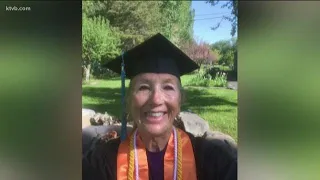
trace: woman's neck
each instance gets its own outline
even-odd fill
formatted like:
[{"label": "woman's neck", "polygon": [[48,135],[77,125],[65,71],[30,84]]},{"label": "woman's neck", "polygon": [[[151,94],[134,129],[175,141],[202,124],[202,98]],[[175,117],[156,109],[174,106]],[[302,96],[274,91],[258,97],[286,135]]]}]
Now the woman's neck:
[{"label": "woman's neck", "polygon": [[155,137],[153,137],[149,135],[145,134],[141,134],[141,136],[140,136],[147,150],[151,152],[159,152],[163,150],[166,146],[168,142],[171,135],[171,131],[167,131],[169,132],[164,133],[164,135]]}]

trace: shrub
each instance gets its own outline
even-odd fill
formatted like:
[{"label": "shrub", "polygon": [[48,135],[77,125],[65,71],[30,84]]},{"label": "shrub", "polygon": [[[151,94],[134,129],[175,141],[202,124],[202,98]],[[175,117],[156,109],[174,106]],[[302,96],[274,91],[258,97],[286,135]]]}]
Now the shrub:
[{"label": "shrub", "polygon": [[93,79],[104,79],[108,78],[119,77],[120,75],[106,68],[102,67],[102,63],[97,61],[95,61],[92,65],[92,73]]},{"label": "shrub", "polygon": [[226,87],[227,85],[227,77],[226,73],[222,72],[217,72],[217,73],[213,81],[215,83],[213,83],[215,87]]},{"label": "shrub", "polygon": [[211,74],[211,69],[209,68],[201,68],[198,73],[199,74],[195,74],[186,84],[186,86],[193,86],[212,87],[226,87],[227,83],[227,74],[224,72],[217,71],[214,76],[214,78]]}]

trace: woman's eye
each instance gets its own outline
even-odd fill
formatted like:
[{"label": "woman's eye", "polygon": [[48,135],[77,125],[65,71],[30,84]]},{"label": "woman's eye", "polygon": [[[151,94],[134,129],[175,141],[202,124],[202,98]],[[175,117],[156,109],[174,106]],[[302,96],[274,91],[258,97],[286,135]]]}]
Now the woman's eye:
[{"label": "woman's eye", "polygon": [[163,88],[166,90],[174,90],[174,87],[169,85],[167,85]]},{"label": "woman's eye", "polygon": [[139,87],[139,91],[149,90],[149,87],[145,85],[143,85]]}]

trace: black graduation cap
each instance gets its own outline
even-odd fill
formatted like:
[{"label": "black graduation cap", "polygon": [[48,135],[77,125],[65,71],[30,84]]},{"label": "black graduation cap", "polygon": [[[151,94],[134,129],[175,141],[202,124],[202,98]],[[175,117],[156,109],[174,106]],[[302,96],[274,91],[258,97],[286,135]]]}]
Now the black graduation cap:
[{"label": "black graduation cap", "polygon": [[128,51],[118,57],[110,62],[104,65],[104,66],[113,71],[117,73],[121,74],[121,69],[122,57],[124,60],[124,68],[126,77],[130,79],[141,73],[167,73],[176,76],[179,80],[182,75],[192,72],[200,67],[182,51],[161,34],[158,33],[145,41],[139,45]]}]

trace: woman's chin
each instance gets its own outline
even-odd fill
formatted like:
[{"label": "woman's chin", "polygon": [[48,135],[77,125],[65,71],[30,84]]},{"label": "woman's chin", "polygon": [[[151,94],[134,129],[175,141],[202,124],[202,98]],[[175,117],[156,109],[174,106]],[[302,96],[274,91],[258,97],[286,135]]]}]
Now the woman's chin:
[{"label": "woman's chin", "polygon": [[162,126],[164,125],[156,124],[146,124],[148,125],[143,125],[145,126],[144,128],[146,132],[152,136],[158,136],[163,134],[167,131],[167,127]]}]

